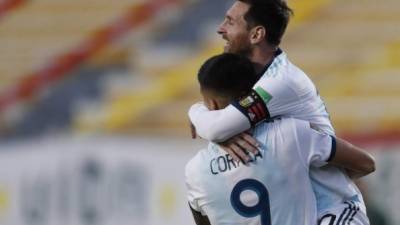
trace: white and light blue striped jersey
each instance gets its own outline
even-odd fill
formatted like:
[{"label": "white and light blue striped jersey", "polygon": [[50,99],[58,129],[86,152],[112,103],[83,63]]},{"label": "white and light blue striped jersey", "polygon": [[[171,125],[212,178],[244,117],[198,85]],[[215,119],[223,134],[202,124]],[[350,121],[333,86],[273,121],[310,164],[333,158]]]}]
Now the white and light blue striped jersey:
[{"label": "white and light blue striped jersey", "polygon": [[[254,88],[263,88],[271,97],[265,101],[271,117],[278,116],[290,116],[311,122],[316,127],[327,134],[334,135],[334,131],[331,124],[327,110],[314,85],[307,75],[289,61],[285,53],[283,52],[275,58],[262,77],[256,84]],[[314,191],[317,198],[317,205],[319,217],[346,201],[350,200],[357,201],[364,205],[361,193],[351,179],[340,169],[330,165],[320,168],[311,168],[310,173]]]},{"label": "white and light blue striped jersey", "polygon": [[[254,91],[258,93],[264,102],[266,107],[259,106],[256,104],[258,97],[249,96],[249,98],[242,101],[235,102],[223,109],[210,111],[204,104],[198,103],[194,104],[190,109],[188,114],[191,121],[196,128],[196,131],[199,136],[209,141],[218,142],[226,140],[248,129],[253,125],[262,119],[267,119],[279,116],[286,117],[292,117],[311,122],[327,133],[333,135],[334,130],[331,124],[329,116],[324,103],[319,95],[317,90],[310,78],[301,70],[290,62],[285,53],[280,51],[266,70],[259,80],[254,86]],[[250,102],[257,105],[246,104]]]},{"label": "white and light blue striped jersey", "polygon": [[269,96],[264,99],[271,118],[278,116],[292,117],[311,122],[330,135],[334,135],[334,130],[331,124],[328,112],[327,113],[326,107],[315,86],[308,76],[301,70],[288,60],[286,53],[282,52],[278,55],[277,55],[259,80],[254,86],[254,90],[260,89],[266,92]]},{"label": "white and light blue striped jersey", "polygon": [[[280,116],[285,117],[292,117],[310,122],[316,127],[327,134],[334,135],[334,130],[331,124],[329,116],[324,103],[311,79],[300,69],[291,63],[284,52],[280,52],[274,59],[254,87],[263,99],[267,107],[269,116],[274,117]],[[190,119],[194,125],[199,136],[211,141],[217,142],[225,140],[250,128],[251,124],[246,113],[234,106],[230,105],[224,109],[211,111],[202,104],[197,103],[193,105],[189,111],[189,115]],[[321,216],[344,202],[349,200],[358,201],[362,204],[364,204],[361,193],[355,185],[341,169],[330,165],[320,168],[311,168],[310,175],[317,200],[318,215]]]},{"label": "white and light blue striped jersey", "polygon": [[317,216],[316,201],[309,175],[309,166],[322,167],[332,157],[335,139],[330,136],[311,129],[309,122],[299,120],[291,118],[283,118],[270,123],[264,123],[257,126],[254,131],[254,136],[261,144],[260,153],[253,157],[253,161],[247,165],[235,162],[230,156],[216,145],[211,143],[207,149],[203,149],[186,164],[186,180],[189,204],[195,210],[207,216],[213,225],[311,225],[317,224]]}]

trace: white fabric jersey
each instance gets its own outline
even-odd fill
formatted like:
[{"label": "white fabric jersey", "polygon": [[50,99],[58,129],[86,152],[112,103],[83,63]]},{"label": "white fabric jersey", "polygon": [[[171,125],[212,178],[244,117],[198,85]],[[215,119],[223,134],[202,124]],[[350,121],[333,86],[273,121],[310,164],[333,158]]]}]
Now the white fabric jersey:
[{"label": "white fabric jersey", "polygon": [[[333,135],[334,131],[332,126],[324,103],[320,97],[317,90],[312,82],[306,74],[290,62],[284,52],[283,52],[276,57],[260,79],[254,86],[254,89],[260,88],[270,95],[270,99],[266,99],[266,105],[271,117],[281,116],[286,117],[292,117],[304,120],[309,121],[317,126],[326,133]],[[251,125],[247,117],[240,111],[232,105],[220,110],[209,111],[202,103],[197,103],[192,106],[189,111],[189,117],[196,129],[198,135],[207,140],[217,142],[223,141],[233,136],[250,128]]]},{"label": "white fabric jersey", "polygon": [[236,162],[227,154],[216,145],[211,143],[208,148],[200,151],[186,166],[186,180],[189,204],[195,210],[207,216],[213,225],[307,225],[313,225],[317,224],[316,202],[309,177],[309,169],[310,165],[318,167],[325,165],[327,160],[333,155],[332,147],[335,140],[330,136],[316,131],[310,128],[309,122],[297,120],[292,118],[287,118],[273,122],[261,124],[254,130],[254,135],[261,144],[260,153],[253,157],[253,161],[248,165]]},{"label": "white fabric jersey", "polygon": [[319,221],[318,225],[344,225],[342,224],[349,225],[370,225],[369,220],[366,214],[366,210],[365,205],[359,202],[355,201],[346,201],[339,205],[335,208],[332,208],[329,213],[325,214]]},{"label": "white fabric jersey", "polygon": [[[265,102],[271,117],[281,116],[292,117],[308,121],[325,133],[334,135],[334,131],[324,104],[312,82],[305,73],[298,68],[289,61],[285,53],[283,52],[276,57],[258,82],[254,85],[254,89],[261,88],[271,96]],[[207,140],[217,142],[225,140],[250,128],[250,123],[247,117],[240,111],[231,104],[223,110],[210,111],[201,103],[197,103],[190,108],[189,112],[189,116],[199,136]],[[336,167],[328,165],[321,168],[310,168],[310,176],[317,201],[318,213],[320,217],[347,200],[354,200],[363,203],[362,197],[358,189],[348,176],[342,171]]]}]

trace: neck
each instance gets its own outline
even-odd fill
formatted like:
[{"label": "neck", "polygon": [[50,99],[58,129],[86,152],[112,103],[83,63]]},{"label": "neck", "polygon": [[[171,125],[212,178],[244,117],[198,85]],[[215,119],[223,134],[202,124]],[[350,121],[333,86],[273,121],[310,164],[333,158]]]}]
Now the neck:
[{"label": "neck", "polygon": [[217,97],[215,98],[218,111],[220,109],[222,109],[226,107],[230,104],[233,99],[225,97]]},{"label": "neck", "polygon": [[277,47],[264,44],[265,45],[260,45],[253,48],[249,56],[249,58],[253,63],[255,67],[256,72],[259,73],[264,69],[266,65],[270,63],[273,59],[274,58]]}]

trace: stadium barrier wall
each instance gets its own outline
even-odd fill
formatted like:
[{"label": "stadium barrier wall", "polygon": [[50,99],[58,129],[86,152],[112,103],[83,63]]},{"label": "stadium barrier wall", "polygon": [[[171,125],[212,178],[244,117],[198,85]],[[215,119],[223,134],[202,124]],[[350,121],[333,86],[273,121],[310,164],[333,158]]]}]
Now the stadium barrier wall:
[{"label": "stadium barrier wall", "polygon": [[1,145],[0,158],[0,224],[15,225],[29,225],[33,224],[50,225],[166,225],[187,225],[194,224],[191,214],[187,204],[184,180],[184,168],[185,164],[200,146],[198,142],[188,141],[176,141],[165,139],[158,139],[110,138],[98,137],[96,138],[44,140],[7,145]]},{"label": "stadium barrier wall", "polygon": [[[154,138],[110,137],[55,137],[16,143],[0,144],[0,224],[15,225],[28,225],[32,224],[51,225],[162,225],[194,225],[193,220],[187,205],[184,172],[185,163],[201,148],[207,146],[205,142],[179,139]],[[395,145],[375,144],[368,146],[377,159],[377,172],[363,180],[367,187],[368,205],[378,210],[380,214],[391,220],[392,224],[400,224],[400,215],[396,212],[400,205],[400,193],[398,189],[400,182],[398,175],[400,171],[400,144]]]}]

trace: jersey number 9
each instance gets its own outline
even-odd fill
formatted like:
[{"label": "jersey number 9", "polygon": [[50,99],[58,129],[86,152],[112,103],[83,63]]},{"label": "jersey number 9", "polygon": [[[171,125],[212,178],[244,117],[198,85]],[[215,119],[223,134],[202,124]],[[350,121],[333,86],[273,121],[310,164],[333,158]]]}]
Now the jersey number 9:
[{"label": "jersey number 9", "polygon": [[[269,200],[269,194],[267,188],[260,182],[256,180],[252,179],[244,179],[237,183],[233,189],[230,198],[231,204],[235,211],[242,216],[247,218],[254,217],[260,215],[261,219],[261,225],[271,225],[270,205]],[[247,206],[242,203],[240,197],[241,193],[246,190],[249,190],[253,191],[257,194],[259,199],[257,204],[253,206]]]}]

